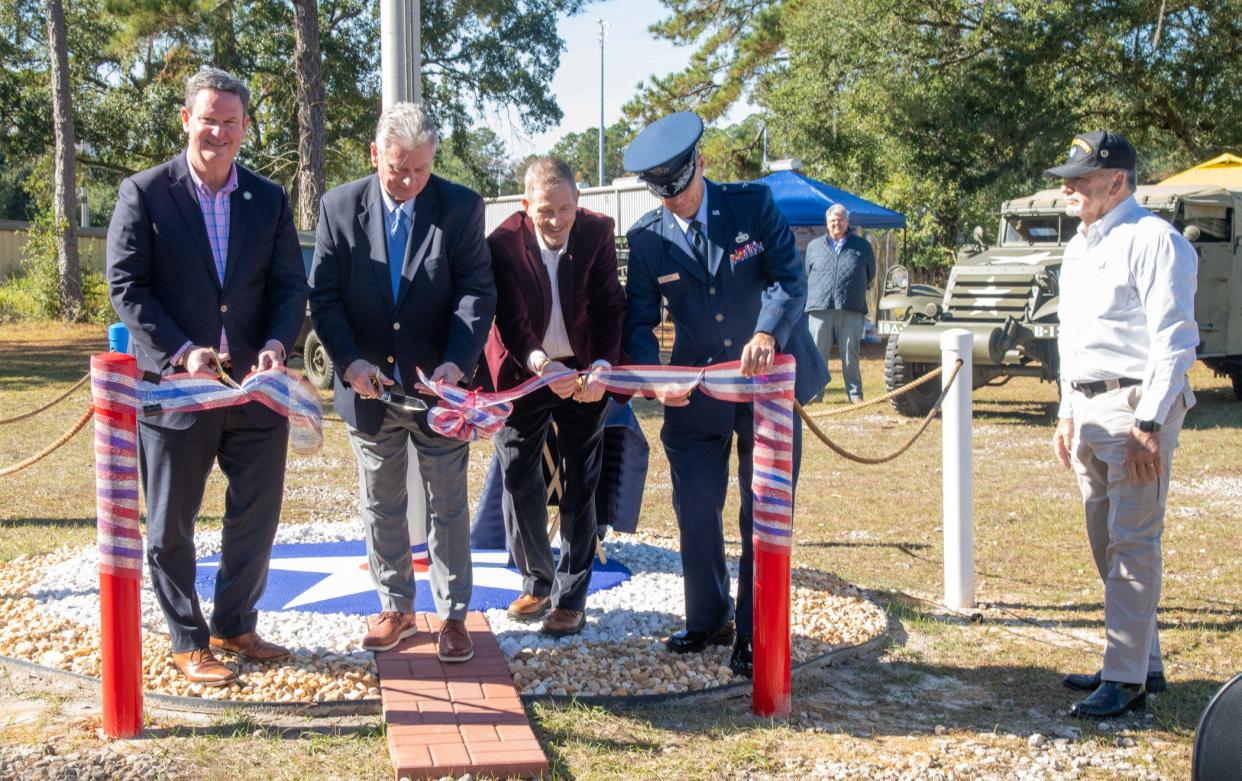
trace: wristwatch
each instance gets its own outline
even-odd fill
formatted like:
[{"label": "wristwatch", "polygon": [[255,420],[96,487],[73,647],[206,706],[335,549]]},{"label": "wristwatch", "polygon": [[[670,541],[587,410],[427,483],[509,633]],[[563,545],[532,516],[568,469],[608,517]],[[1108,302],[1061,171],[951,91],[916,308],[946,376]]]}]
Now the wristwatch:
[{"label": "wristwatch", "polygon": [[1135,419],[1135,427],[1142,432],[1149,433],[1158,432],[1162,428],[1160,424],[1153,420],[1143,420]]}]

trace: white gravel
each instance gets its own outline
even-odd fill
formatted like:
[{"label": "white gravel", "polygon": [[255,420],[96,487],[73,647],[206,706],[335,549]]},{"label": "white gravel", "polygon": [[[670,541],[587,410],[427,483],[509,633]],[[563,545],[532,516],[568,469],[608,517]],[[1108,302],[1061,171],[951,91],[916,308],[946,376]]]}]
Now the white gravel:
[{"label": "white gravel", "polygon": [[[679,553],[630,535],[603,543],[609,560],[621,561],[633,575],[619,586],[591,593],[587,606],[587,625],[577,637],[558,640],[538,634],[538,625],[510,620],[502,608],[484,612],[506,655],[514,657],[524,650],[537,651],[575,642],[614,643],[645,636],[654,642],[683,626],[684,600]],[[365,654],[357,643],[366,629],[363,616],[289,610],[260,612],[259,632],[267,639],[306,653]],[[44,577],[29,591],[41,607],[72,622],[89,625],[99,621],[97,551],[91,546],[48,568]],[[276,544],[327,542],[358,538],[358,525],[350,521],[282,526],[277,533]],[[167,635],[164,618],[154,598],[148,571],[143,567],[142,622],[145,630]],[[200,559],[220,552],[220,533],[201,531],[196,534],[196,555]],[[736,587],[736,560],[729,564],[734,591]],[[204,613],[210,616],[211,600],[200,599]]]},{"label": "white gravel", "polygon": [[[683,625],[684,605],[679,555],[666,539],[634,534],[605,541],[606,556],[625,565],[633,575],[617,586],[592,593],[588,598],[586,627],[578,636],[556,639],[538,634],[538,625],[511,621],[502,609],[487,610],[485,614],[513,671],[515,683],[523,693],[589,696],[665,695],[710,688],[740,681],[727,667],[729,647],[712,647],[699,654],[672,656],[663,648],[663,638]],[[379,694],[372,655],[357,645],[366,627],[363,616],[293,610],[260,612],[258,631],[267,639],[290,647],[296,658],[284,666],[240,665],[240,683],[214,691],[186,683],[170,665],[165,621],[154,599],[145,568],[140,607],[144,634],[144,664],[147,690],[213,698],[291,702],[369,698]],[[0,604],[0,616],[15,617],[25,625],[0,628],[0,652],[58,667],[97,676],[98,572],[95,548],[91,547],[36,558],[22,557],[0,567],[0,583],[10,581],[8,592],[22,595],[20,603]],[[885,611],[836,578],[819,572],[794,572],[791,618],[795,664],[843,646],[865,642],[887,631]],[[282,527],[277,533],[277,544],[328,542],[358,538],[356,522],[323,522]],[[218,553],[221,535],[206,531],[196,534],[197,558]],[[211,601],[202,599],[203,612],[210,615]]]}]

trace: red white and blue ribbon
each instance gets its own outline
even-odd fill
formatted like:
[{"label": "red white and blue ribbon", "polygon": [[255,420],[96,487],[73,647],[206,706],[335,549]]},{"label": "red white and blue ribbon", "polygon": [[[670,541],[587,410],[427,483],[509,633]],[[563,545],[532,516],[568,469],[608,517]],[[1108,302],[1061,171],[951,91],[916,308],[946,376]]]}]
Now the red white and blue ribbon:
[{"label": "red white and blue ribbon", "polygon": [[[779,354],[769,374],[744,377],[737,361],[706,367],[643,365],[608,367],[596,371],[597,380],[609,391],[663,399],[685,396],[696,388],[707,396],[730,402],[753,403],[755,444],[753,454],[754,534],[764,542],[786,550],[792,545],[794,397],[796,366],[794,357]],[[513,401],[566,376],[576,376],[580,372],[570,371],[532,378],[510,390],[497,393],[470,391],[438,381],[433,383],[420,372],[420,379],[442,402],[427,412],[431,428],[445,436],[471,441],[490,437],[503,426],[512,409]]]},{"label": "red white and blue ribbon", "polygon": [[160,412],[195,412],[257,402],[288,418],[290,422],[290,445],[296,453],[305,454],[317,452],[322,447],[322,405],[315,390],[299,375],[278,366],[264,371],[251,373],[236,387],[223,384],[213,375],[182,373],[163,377],[158,384],[143,382],[140,387],[140,410],[158,407]]},{"label": "red white and blue ribbon", "polygon": [[98,558],[101,573],[141,580],[143,545],[139,525],[137,442],[135,413],[139,405],[139,383],[136,365],[131,357],[114,354],[92,356],[91,371],[95,428],[95,452]]},{"label": "red white and blue ribbon", "polygon": [[227,386],[211,375],[185,373],[164,377],[157,383],[142,381],[132,357],[110,353],[91,358],[91,375],[96,434],[97,542],[101,574],[141,579],[143,551],[139,514],[136,416],[159,412],[192,412],[257,402],[290,419],[290,444],[297,453],[312,453],[322,446],[322,407],[315,390],[298,375],[279,367],[251,374],[237,387]]},{"label": "red white and blue ribbon", "polygon": [[443,436],[469,441],[489,438],[503,427],[513,408],[513,401],[564,377],[577,376],[578,372],[571,370],[533,377],[508,391],[489,393],[468,390],[441,380],[432,381],[419,369],[418,374],[421,383],[442,400],[438,405],[428,410],[428,424],[435,431]]}]

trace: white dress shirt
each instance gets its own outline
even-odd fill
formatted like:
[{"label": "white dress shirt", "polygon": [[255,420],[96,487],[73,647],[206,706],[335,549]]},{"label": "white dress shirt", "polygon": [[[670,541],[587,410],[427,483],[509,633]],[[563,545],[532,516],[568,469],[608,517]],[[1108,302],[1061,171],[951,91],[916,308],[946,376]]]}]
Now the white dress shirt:
[{"label": "white dress shirt", "polygon": [[566,248],[565,243],[558,249],[549,248],[538,230],[534,230],[542,258],[550,283],[551,299],[549,324],[541,342],[541,348],[534,351],[528,356],[527,367],[534,373],[538,373],[535,367],[541,367],[548,359],[561,360],[574,356],[573,349],[570,342],[562,310],[557,276],[560,263]]},{"label": "white dress shirt", "polygon": [[1123,378],[1142,380],[1142,397],[1134,412],[1136,420],[1153,420],[1162,425],[1175,399],[1181,394],[1190,408],[1195,400],[1186,375],[1195,360],[1199,336],[1193,310],[1198,261],[1194,248],[1170,223],[1139,206],[1130,196],[1085,230],[1081,227],[1066,249],[1060,272],[1059,334],[1058,341],[1062,387],[1060,418],[1073,418],[1070,383]]}]

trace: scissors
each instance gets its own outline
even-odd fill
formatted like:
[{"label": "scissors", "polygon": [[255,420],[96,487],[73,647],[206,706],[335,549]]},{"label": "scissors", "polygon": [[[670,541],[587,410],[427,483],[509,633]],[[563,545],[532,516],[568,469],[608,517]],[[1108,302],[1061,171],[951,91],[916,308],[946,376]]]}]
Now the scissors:
[{"label": "scissors", "polygon": [[390,391],[384,391],[379,398],[379,399],[386,404],[400,410],[408,412],[420,412],[428,409],[428,405],[422,400],[418,398]]},{"label": "scissors", "polygon": [[378,368],[374,375],[370,378],[375,388],[379,394],[378,399],[388,405],[406,412],[420,412],[428,409],[428,405],[422,400],[416,397],[408,396],[402,393],[387,390],[382,380],[381,372]]}]

